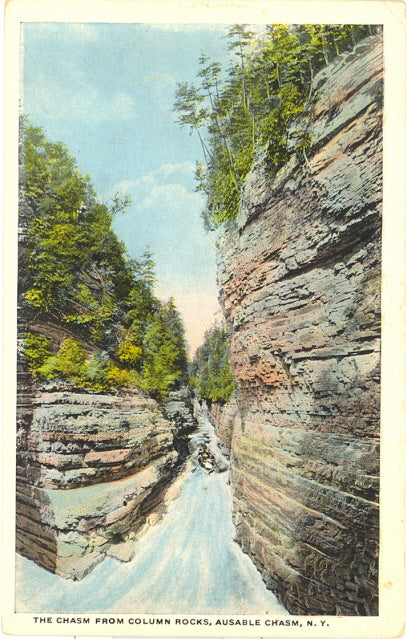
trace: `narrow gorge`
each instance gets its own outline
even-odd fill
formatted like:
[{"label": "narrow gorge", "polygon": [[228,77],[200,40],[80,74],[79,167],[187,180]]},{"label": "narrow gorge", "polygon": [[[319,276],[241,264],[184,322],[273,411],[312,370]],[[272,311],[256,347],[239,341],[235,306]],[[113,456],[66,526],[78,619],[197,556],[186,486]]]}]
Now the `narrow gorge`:
[{"label": "narrow gorge", "polygon": [[[16,608],[21,611],[68,611],[161,612],[204,613],[367,616],[378,615],[381,290],[383,53],[381,34],[365,28],[341,53],[336,41],[315,68],[301,67],[301,78],[310,72],[308,90],[286,89],[278,73],[272,79],[282,94],[268,96],[276,120],[266,115],[256,129],[249,96],[257,66],[240,69],[244,81],[236,82],[240,114],[215,116],[214,134],[226,119],[225,132],[203,154],[211,158],[213,175],[198,165],[202,189],[225,189],[209,200],[204,218],[207,226],[217,228],[217,285],[222,314],[214,333],[213,360],[220,369],[217,392],[213,391],[207,351],[197,350],[207,367],[203,376],[188,360],[181,317],[172,299],[164,303],[156,298],[151,254],[132,261],[112,231],[112,223],[128,203],[116,199],[109,211],[75,172],[61,184],[55,179],[53,163],[43,169],[44,150],[56,151],[37,129],[22,125],[35,150],[20,156],[16,538],[19,571]],[[205,116],[199,97],[181,83],[178,90],[178,110],[190,110],[181,123],[193,128]],[[202,70],[211,104],[219,94],[219,71],[212,65]],[[277,123],[289,123],[284,148],[277,135]],[[288,28],[275,28],[275,42],[285,42]],[[267,134],[275,146],[275,165],[271,163]],[[240,122],[243,132],[236,142],[231,132]],[[216,150],[224,175],[213,169]],[[104,580],[112,588],[109,597],[99,586]],[[243,144],[254,147],[246,155],[240,150]],[[203,454],[214,463],[205,468]],[[49,599],[44,594],[43,584],[49,584]]]}]

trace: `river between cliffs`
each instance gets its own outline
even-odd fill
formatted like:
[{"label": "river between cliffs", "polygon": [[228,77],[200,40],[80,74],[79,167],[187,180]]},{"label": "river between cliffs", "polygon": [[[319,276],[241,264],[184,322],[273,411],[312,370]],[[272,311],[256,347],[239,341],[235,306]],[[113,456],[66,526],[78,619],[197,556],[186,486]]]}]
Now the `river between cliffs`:
[{"label": "river between cliffs", "polygon": [[[191,456],[184,472],[176,481],[176,489],[171,492],[175,495],[162,520],[147,531],[135,544],[135,557],[127,563],[108,557],[80,582],[65,580],[45,570],[26,558],[17,556],[17,596],[16,607],[19,612],[73,612],[80,613],[105,612],[132,614],[176,613],[195,614],[288,614],[272,592],[266,588],[257,569],[234,540],[231,491],[228,482],[228,461],[220,451],[215,433],[205,409],[197,409],[199,427],[190,440]],[[198,463],[198,451],[204,442],[215,457],[219,468],[224,471],[207,473]]]}]

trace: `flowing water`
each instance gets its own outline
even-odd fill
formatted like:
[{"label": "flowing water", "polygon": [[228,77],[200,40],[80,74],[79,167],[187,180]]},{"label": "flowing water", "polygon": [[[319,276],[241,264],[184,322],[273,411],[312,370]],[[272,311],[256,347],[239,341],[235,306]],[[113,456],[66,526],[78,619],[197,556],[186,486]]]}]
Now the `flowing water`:
[{"label": "flowing water", "polygon": [[[177,481],[178,491],[163,519],[136,541],[134,559],[126,563],[110,557],[106,559],[80,582],[65,580],[45,570],[26,558],[17,557],[17,611],[22,612],[111,612],[132,614],[136,613],[232,614],[242,613],[263,614],[289,614],[266,587],[254,565],[234,540],[231,491],[228,482],[228,461],[220,451],[214,430],[204,409],[198,409],[199,428],[190,440],[191,457],[183,474]],[[204,442],[216,458],[217,466],[224,471],[208,473],[198,463],[198,451]]]}]

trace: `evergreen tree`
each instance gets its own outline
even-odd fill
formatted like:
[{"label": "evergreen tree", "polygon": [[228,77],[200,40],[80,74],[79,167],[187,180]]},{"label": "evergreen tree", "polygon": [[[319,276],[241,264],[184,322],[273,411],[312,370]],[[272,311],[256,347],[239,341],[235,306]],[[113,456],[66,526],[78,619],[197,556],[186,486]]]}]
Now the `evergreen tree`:
[{"label": "evergreen tree", "polygon": [[181,381],[186,379],[187,365],[187,358],[185,346],[184,331],[180,317],[172,300],[167,304],[161,305],[156,312],[144,335],[143,348],[144,352],[143,365],[141,376],[141,385],[143,389],[149,392],[159,400],[166,400],[169,391],[177,380]]},{"label": "evergreen tree", "polygon": [[190,382],[196,389],[197,395],[202,398],[212,401],[221,402],[228,402],[235,387],[235,384],[231,370],[229,355],[229,337],[227,332],[223,327],[215,326],[206,332],[203,344],[198,349],[191,365],[191,371]]},{"label": "evergreen tree", "polygon": [[25,280],[25,297],[30,308],[67,325],[82,325],[87,331],[87,339],[99,348],[100,352],[89,358],[81,343],[70,338],[64,341],[58,353],[53,352],[51,341],[46,336],[27,332],[25,353],[27,362],[34,375],[41,379],[62,378],[96,390],[138,385],[163,400],[176,379],[186,380],[187,360],[183,324],[172,299],[164,306],[154,295],[155,276],[152,255],[148,250],[138,259],[131,260],[112,229],[112,219],[129,204],[129,200],[116,195],[109,207],[98,200],[88,176],[82,176],[65,146],[48,140],[41,129],[26,123],[24,127],[25,170],[24,174],[25,192],[32,214],[28,221],[26,259],[29,275]]},{"label": "evergreen tree", "polygon": [[[59,319],[84,323],[96,322],[95,330],[100,333],[100,323],[115,319],[117,312],[117,304],[129,293],[132,283],[132,275],[127,263],[124,246],[117,238],[111,227],[112,213],[107,206],[98,201],[88,176],[82,176],[77,169],[76,163],[63,144],[50,142],[40,128],[26,124],[24,128],[25,184],[25,194],[34,214],[27,227],[28,247],[26,258],[29,274],[28,288],[26,298],[30,305],[51,313]],[[100,284],[97,295],[84,283],[82,273],[97,265]],[[83,313],[78,310],[87,305],[91,312]],[[114,204],[116,213],[120,202],[116,200]]]},{"label": "evergreen tree", "polygon": [[[233,25],[227,34],[228,48],[233,55],[232,64],[225,70],[202,53],[199,59],[198,86],[179,83],[174,108],[179,115],[178,123],[199,134],[203,153],[203,162],[198,162],[195,174],[198,189],[207,195],[207,203],[202,215],[207,228],[213,228],[235,217],[239,209],[242,186],[253,162],[255,149],[262,146],[267,150],[268,171],[274,174],[287,162],[293,152],[307,163],[306,152],[312,141],[307,131],[307,124],[312,108],[311,90],[313,78],[318,71],[341,53],[352,48],[360,39],[375,33],[377,28],[367,25],[327,25],[315,24],[293,25],[274,24],[266,27],[265,33],[256,38],[245,25]],[[303,129],[293,149],[288,147],[288,131],[294,121]]]}]

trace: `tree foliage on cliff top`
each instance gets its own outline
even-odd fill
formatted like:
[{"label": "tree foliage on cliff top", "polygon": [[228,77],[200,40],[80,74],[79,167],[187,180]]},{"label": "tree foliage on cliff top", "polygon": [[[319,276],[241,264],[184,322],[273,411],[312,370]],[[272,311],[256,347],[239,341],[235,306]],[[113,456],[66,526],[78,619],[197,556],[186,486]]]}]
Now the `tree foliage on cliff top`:
[{"label": "tree foliage on cliff top", "polygon": [[[252,165],[256,148],[265,147],[269,172],[276,173],[288,160],[293,152],[304,158],[311,142],[306,129],[312,106],[310,99],[311,85],[315,74],[342,52],[352,49],[357,41],[376,32],[378,28],[368,25],[322,25],[314,24],[292,25],[275,24],[267,26],[263,35],[255,34],[244,25],[236,25],[230,28],[227,38],[233,60],[226,70],[203,54],[199,58],[198,84],[179,83],[174,106],[180,125],[197,134],[201,143],[203,161],[197,163],[196,174],[197,190],[205,193],[207,197],[206,209],[202,213],[206,228],[213,228],[235,217],[238,211],[243,183]],[[288,149],[288,134],[291,123],[302,120],[294,150]]]},{"label": "tree foliage on cliff top", "polygon": [[81,175],[75,161],[62,143],[48,141],[42,129],[25,122],[23,129],[24,159],[24,196],[29,205],[30,217],[24,221],[26,228],[24,295],[28,307],[41,312],[66,327],[81,327],[92,343],[107,353],[108,361],[89,361],[80,344],[65,340],[58,353],[49,352],[50,342],[40,335],[26,334],[26,358],[36,376],[47,379],[58,377],[91,384],[93,369],[95,388],[126,385],[129,380],[162,400],[175,380],[186,377],[187,359],[183,324],[172,299],[164,305],[153,294],[155,264],[148,251],[138,260],[128,258],[124,245],[117,237],[112,228],[113,217],[125,209],[131,202],[116,195],[109,206],[101,202],[93,188],[89,176]]},{"label": "tree foliage on cliff top", "polygon": [[205,333],[204,342],[197,350],[195,357],[191,365],[190,384],[194,386],[199,397],[213,401],[223,403],[229,401],[232,393],[235,388],[235,384],[230,365],[229,348],[229,335],[225,328],[216,325]]}]

